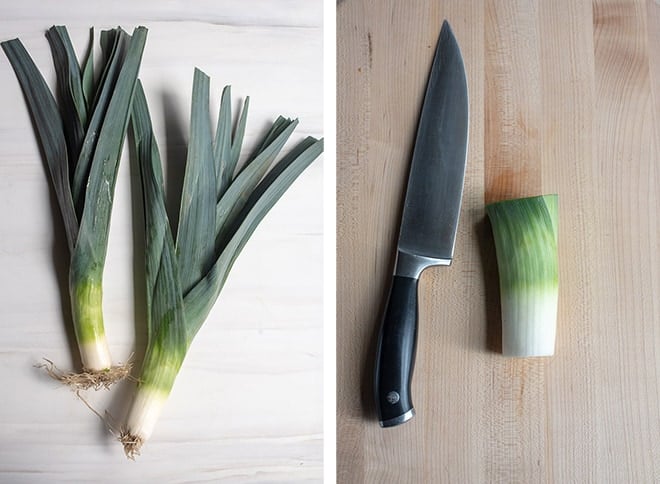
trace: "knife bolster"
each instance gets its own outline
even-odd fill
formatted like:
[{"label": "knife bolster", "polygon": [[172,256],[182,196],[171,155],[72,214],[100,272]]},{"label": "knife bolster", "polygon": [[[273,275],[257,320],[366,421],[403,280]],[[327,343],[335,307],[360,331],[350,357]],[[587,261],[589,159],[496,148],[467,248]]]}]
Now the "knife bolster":
[{"label": "knife bolster", "polygon": [[397,253],[394,275],[414,279],[418,279],[422,271],[429,266],[440,265],[445,265],[447,266],[451,264],[451,259],[441,259],[418,255],[416,255],[399,250]]}]

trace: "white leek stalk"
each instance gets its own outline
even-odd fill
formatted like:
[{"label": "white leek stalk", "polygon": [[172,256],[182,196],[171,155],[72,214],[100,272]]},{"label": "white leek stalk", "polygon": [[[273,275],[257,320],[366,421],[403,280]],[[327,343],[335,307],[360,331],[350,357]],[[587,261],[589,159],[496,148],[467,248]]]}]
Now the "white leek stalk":
[{"label": "white leek stalk", "polygon": [[558,290],[558,198],[556,194],[504,201],[489,204],[486,208],[494,234],[499,276],[502,319],[502,355],[517,357],[548,356],[554,355],[557,318]]},{"label": "white leek stalk", "polygon": [[102,32],[100,40],[104,54],[103,71],[100,79],[95,83],[93,72],[93,45],[84,64],[80,66],[65,27],[55,26],[47,31],[57,76],[59,106],[39,71],[20,41],[16,38],[1,44],[14,69],[30,110],[62,215],[70,254],[69,285],[73,324],[83,366],[82,373],[62,373],[49,362],[48,371],[54,377],[77,388],[106,387],[129,374],[130,365],[113,366],[105,334],[102,309],[102,278],[107,248],[109,225],[117,171],[129,119],[131,105],[147,33],[144,27],[137,27],[131,37],[120,28]]},{"label": "white leek stalk", "polygon": [[280,116],[242,168],[237,169],[245,126],[248,103],[247,99],[236,127],[232,130],[231,102],[229,86],[223,92],[216,135],[212,139],[209,111],[209,77],[195,69],[191,118],[191,131],[176,240],[172,234],[166,210],[161,163],[144,94],[139,83],[133,105],[132,120],[133,137],[141,175],[145,219],[146,291],[148,341],[142,369],[133,402],[120,438],[127,456],[132,459],[151,435],[161,410],[173,387],[176,378],[193,338],[206,319],[222,288],[236,258],[261,220],[296,178],[323,150],[323,141],[309,137],[300,142],[285,156],[271,167],[298,123]]}]

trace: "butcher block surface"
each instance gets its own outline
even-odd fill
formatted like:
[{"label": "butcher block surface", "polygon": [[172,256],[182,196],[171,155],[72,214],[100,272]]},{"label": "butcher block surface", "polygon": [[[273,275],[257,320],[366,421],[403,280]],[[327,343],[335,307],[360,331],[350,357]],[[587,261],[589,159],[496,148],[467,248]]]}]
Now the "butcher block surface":
[{"label": "butcher block surface", "polygon": [[[653,2],[633,1],[401,1],[351,0],[338,3],[337,295],[338,483],[512,482],[641,483],[660,482],[660,239],[660,159],[660,6]],[[421,277],[418,347],[412,394],[418,416],[400,427],[380,429],[372,397],[373,362],[378,329],[389,284],[415,131],[436,42],[443,19],[449,20],[463,52],[470,93],[470,139],[462,210],[453,265],[428,269]],[[491,229],[485,215],[485,204],[503,199],[557,192],[560,206],[559,231],[560,291],[556,354],[550,358],[512,359],[502,357],[498,277]]]}]

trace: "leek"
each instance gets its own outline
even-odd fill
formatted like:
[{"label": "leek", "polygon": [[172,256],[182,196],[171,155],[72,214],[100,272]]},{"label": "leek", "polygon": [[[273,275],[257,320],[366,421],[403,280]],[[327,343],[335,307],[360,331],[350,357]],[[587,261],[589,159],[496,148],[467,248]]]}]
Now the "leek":
[{"label": "leek", "polygon": [[486,209],[493,230],[499,275],[502,318],[502,351],[505,356],[524,357],[553,355],[555,348],[558,295],[558,195],[546,195],[499,202],[487,205]]},{"label": "leek", "polygon": [[323,141],[310,137],[303,140],[269,170],[298,123],[280,116],[241,169],[236,169],[244,134],[248,104],[247,98],[232,136],[232,124],[230,90],[227,86],[223,92],[216,135],[212,137],[209,112],[209,78],[199,70],[195,70],[193,86],[190,142],[184,177],[177,235],[173,236],[166,211],[161,162],[145,97],[139,82],[132,109],[132,128],[135,151],[140,168],[145,220],[147,333],[148,337],[146,353],[131,407],[120,436],[126,455],[131,459],[138,455],[141,447],[151,434],[192,341],[207,317],[221,290],[236,258],[261,220],[298,176],[323,151]]},{"label": "leek", "polygon": [[59,106],[41,74],[19,39],[2,42],[2,46],[15,72],[31,113],[63,219],[70,257],[69,274],[69,294],[71,302],[73,324],[83,367],[82,373],[65,374],[54,370],[52,363],[48,370],[51,375],[77,388],[106,387],[129,374],[129,365],[113,366],[105,334],[102,310],[102,279],[107,247],[109,226],[115,183],[139,68],[148,30],[138,26],[131,37],[120,28],[102,32],[101,41],[105,56],[102,77],[95,83],[93,72],[93,37],[85,65],[79,64],[66,28],[54,25],[46,34],[52,52],[57,78]]}]

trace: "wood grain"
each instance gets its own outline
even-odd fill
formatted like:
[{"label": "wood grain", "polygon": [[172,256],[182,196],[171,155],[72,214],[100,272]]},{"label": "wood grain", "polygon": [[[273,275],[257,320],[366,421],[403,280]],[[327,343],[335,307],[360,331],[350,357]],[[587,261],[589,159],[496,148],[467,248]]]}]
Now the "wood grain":
[{"label": "wood grain", "polygon": [[[660,482],[660,256],[659,229],[660,63],[660,7],[653,1],[514,1],[382,2],[363,0],[338,4],[338,186],[337,373],[338,395],[338,481],[344,483],[417,482]],[[427,270],[420,283],[420,335],[412,394],[418,414],[409,424],[386,430],[378,428],[371,397],[374,346],[395,246],[407,171],[423,90],[442,19],[448,18],[461,46],[468,75],[471,115],[468,172],[453,266]],[[544,359],[504,359],[499,352],[499,293],[493,243],[483,206],[491,200],[558,192],[560,203],[560,297],[556,356]]]}]

